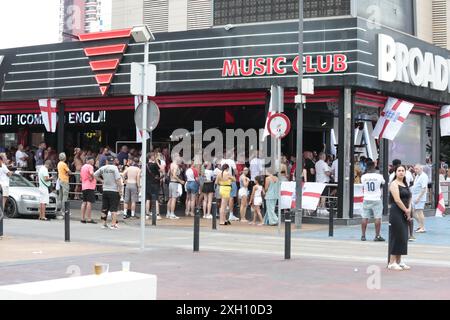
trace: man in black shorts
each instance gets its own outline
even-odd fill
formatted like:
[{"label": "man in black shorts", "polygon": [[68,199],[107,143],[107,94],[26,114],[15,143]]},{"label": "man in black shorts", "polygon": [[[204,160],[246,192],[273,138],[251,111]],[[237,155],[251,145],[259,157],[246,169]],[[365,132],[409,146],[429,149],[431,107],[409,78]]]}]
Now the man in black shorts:
[{"label": "man in black shorts", "polygon": [[109,228],[115,230],[119,229],[117,222],[117,214],[119,207],[120,203],[120,199],[122,195],[122,183],[121,176],[117,167],[113,165],[114,157],[110,156],[106,160],[106,165],[102,167],[94,173],[95,178],[102,183],[103,187],[102,206],[102,216],[101,218],[104,222],[102,228],[106,229],[108,227],[107,222],[108,212],[111,212],[112,218],[111,226]]},{"label": "man in black shorts", "polygon": [[[94,170],[93,166],[95,162],[94,158],[91,157],[86,159],[86,164],[83,165],[80,171],[80,178],[82,186],[82,198],[83,200],[81,208],[81,223],[87,223],[96,224],[91,215],[92,208],[92,204],[95,203],[96,197],[95,199],[96,180],[94,176]],[[87,215],[87,220],[85,219]]]}]

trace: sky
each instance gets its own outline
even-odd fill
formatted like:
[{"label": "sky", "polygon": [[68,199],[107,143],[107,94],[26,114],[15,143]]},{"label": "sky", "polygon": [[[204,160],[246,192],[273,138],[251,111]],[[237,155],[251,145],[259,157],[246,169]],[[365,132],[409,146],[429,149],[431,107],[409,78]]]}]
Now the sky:
[{"label": "sky", "polygon": [[10,1],[0,0],[0,49],[18,47],[29,46],[41,44],[54,43],[59,41],[59,16],[60,0],[14,0]]}]

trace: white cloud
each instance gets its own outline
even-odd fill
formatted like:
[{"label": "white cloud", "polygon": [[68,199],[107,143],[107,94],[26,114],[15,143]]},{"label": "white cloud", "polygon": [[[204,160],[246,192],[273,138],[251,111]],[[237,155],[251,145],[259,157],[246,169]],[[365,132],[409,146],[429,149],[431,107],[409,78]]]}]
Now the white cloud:
[{"label": "white cloud", "polygon": [[59,38],[59,18],[60,0],[15,0],[13,1],[0,1],[0,48],[8,48],[19,47],[58,42]]}]

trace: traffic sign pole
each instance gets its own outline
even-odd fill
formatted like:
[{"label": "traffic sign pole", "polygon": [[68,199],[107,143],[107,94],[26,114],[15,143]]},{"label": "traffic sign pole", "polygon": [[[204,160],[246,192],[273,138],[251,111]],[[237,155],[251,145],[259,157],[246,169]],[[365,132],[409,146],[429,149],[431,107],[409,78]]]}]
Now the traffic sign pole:
[{"label": "traffic sign pole", "polygon": [[[143,130],[142,139],[142,159],[141,161],[142,165],[141,174],[142,178],[141,187],[141,214],[140,218],[141,230],[141,250],[145,250],[145,232],[146,210],[146,189],[147,147],[147,128],[148,96],[144,91],[143,100],[143,115],[142,122],[143,120],[142,132]],[[144,70],[142,82],[142,87],[146,89],[146,74],[149,57],[149,42],[144,43]]]}]

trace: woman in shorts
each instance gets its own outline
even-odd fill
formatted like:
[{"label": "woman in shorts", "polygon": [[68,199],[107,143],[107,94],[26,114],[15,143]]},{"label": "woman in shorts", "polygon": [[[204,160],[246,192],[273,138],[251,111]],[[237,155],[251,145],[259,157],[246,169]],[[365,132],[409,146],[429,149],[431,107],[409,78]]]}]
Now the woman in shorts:
[{"label": "woman in shorts", "polygon": [[248,204],[248,188],[250,180],[248,177],[249,171],[248,167],[244,168],[241,175],[239,179],[240,187],[238,194],[238,195],[240,202],[240,218],[241,222],[247,222],[246,215]]},{"label": "woman in shorts", "polygon": [[229,173],[229,168],[228,164],[224,164],[221,169],[222,169],[221,173],[217,175],[215,183],[219,186],[219,193],[221,198],[220,215],[220,225],[230,225],[231,223],[228,219],[227,221],[225,211],[231,196],[232,187],[232,183],[236,181],[235,177]]}]

